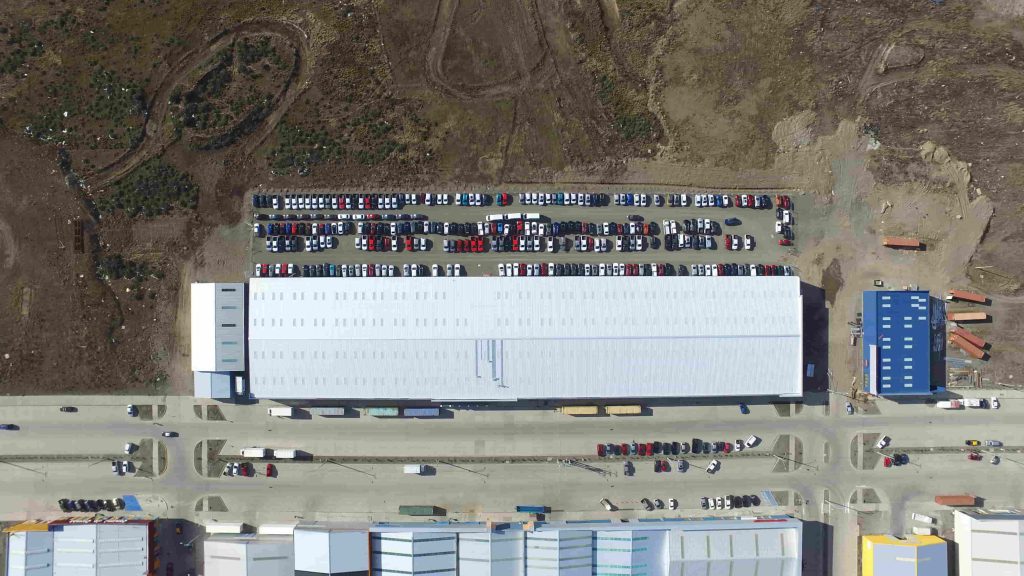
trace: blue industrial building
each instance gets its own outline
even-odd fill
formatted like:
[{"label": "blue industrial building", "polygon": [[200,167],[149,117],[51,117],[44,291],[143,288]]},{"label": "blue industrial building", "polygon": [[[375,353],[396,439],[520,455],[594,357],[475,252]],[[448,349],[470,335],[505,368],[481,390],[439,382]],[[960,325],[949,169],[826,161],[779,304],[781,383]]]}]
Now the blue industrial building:
[{"label": "blue industrial building", "polygon": [[878,396],[916,396],[933,394],[944,389],[939,383],[943,382],[942,360],[944,355],[944,316],[941,302],[931,300],[928,291],[864,291],[863,296],[863,391]]}]

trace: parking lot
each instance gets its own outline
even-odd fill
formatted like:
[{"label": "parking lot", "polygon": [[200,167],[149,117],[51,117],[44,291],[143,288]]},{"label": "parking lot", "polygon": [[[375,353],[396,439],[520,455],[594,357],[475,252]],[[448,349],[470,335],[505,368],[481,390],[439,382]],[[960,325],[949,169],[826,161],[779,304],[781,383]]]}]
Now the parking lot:
[{"label": "parking lot", "polygon": [[[688,193],[685,206],[679,206],[681,194],[633,194],[628,206],[624,192],[588,192],[592,206],[581,205],[583,193],[577,193],[574,205],[567,205],[572,193],[549,193],[542,199],[527,193],[494,194],[450,193],[395,193],[370,202],[365,195],[351,192],[307,194],[288,191],[260,191],[257,198],[250,197],[254,228],[249,275],[331,275],[335,276],[490,275],[528,276],[567,275],[753,275],[749,265],[763,264],[760,274],[786,274],[786,268],[764,269],[765,265],[784,265],[799,239],[797,197],[788,196],[791,246],[780,246],[777,219],[780,199],[775,193],[728,194],[730,207],[694,206],[698,199],[714,203],[715,194]],[[765,200],[766,207],[734,207],[736,197]],[[277,240],[279,252],[268,250],[267,239]],[[357,207],[362,196],[364,208],[342,209],[346,201]],[[293,209],[308,196],[310,208]],[[373,209],[370,203],[401,208]],[[324,208],[313,208],[313,201],[322,199]],[[306,243],[316,243],[315,251],[306,250]],[[273,198],[277,196],[279,209],[273,208]],[[324,264],[322,272],[310,268]],[[459,205],[460,201],[484,205]],[[283,264],[279,273],[273,265]]]}]

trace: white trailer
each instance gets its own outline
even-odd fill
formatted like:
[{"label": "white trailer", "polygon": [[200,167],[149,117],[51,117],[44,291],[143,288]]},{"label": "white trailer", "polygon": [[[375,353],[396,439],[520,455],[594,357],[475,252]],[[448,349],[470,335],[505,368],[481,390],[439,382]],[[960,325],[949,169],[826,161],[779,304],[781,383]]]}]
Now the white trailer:
[{"label": "white trailer", "polygon": [[984,408],[984,400],[976,398],[964,398],[963,401],[964,405],[970,408]]},{"label": "white trailer", "polygon": [[274,449],[273,452],[275,458],[280,459],[297,459],[297,451],[294,449]]},{"label": "white trailer", "polygon": [[278,417],[288,418],[292,418],[294,414],[294,409],[291,407],[270,407],[267,412],[269,416]]},{"label": "white trailer", "polygon": [[205,523],[205,529],[208,534],[239,534],[243,532],[243,523],[214,522]]},{"label": "white trailer", "polygon": [[266,458],[268,450],[266,448],[254,447],[250,447],[248,448],[244,448],[240,451],[240,455],[245,458]]},{"label": "white trailer", "polygon": [[421,464],[405,464],[402,471],[406,474],[420,475],[423,474],[425,467]]},{"label": "white trailer", "polygon": [[945,400],[936,402],[936,407],[942,409],[959,409],[963,406],[960,400],[953,399],[955,400]]}]

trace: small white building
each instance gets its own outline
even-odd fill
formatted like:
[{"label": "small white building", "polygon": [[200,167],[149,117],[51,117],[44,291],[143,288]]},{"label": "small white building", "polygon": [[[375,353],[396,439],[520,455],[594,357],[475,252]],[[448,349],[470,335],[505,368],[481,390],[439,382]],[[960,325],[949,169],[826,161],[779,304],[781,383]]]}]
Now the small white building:
[{"label": "small white building", "polygon": [[291,536],[243,535],[245,536],[214,536],[207,539],[204,545],[204,564],[206,573],[242,576],[281,576],[294,574],[293,543]]},{"label": "small white building", "polygon": [[204,398],[231,398],[231,373],[245,372],[246,356],[245,327],[246,285],[241,283],[192,283],[191,288],[191,363],[194,374],[195,397]]},{"label": "small white building", "polygon": [[957,545],[958,571],[959,576],[1024,576],[1024,511],[1016,509],[997,510],[979,509],[969,510],[955,510],[954,515],[954,539]]}]

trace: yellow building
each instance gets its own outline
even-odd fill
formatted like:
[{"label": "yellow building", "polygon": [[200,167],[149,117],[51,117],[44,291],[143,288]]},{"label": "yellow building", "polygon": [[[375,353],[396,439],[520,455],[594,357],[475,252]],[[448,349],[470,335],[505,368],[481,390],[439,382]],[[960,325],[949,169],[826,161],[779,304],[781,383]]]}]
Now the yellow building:
[{"label": "yellow building", "polygon": [[862,535],[862,576],[949,576],[947,545],[946,541],[934,535],[909,535],[901,537],[886,535]]}]

